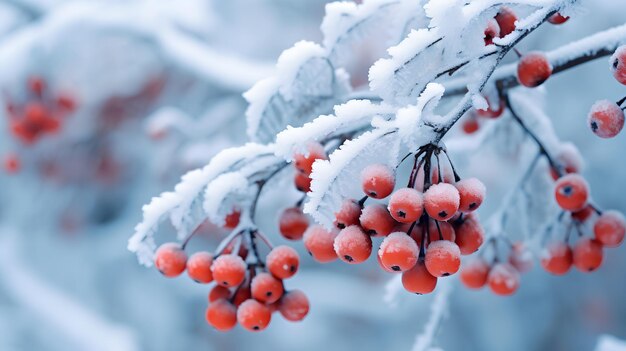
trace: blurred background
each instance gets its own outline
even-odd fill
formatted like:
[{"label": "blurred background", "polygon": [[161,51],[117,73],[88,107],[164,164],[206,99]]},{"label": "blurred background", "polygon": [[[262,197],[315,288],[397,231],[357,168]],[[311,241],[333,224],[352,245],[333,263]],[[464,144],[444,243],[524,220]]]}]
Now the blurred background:
[{"label": "blurred background", "polygon": [[[126,250],[127,241],[141,217],[141,206],[161,192],[171,189],[185,171],[203,166],[221,149],[245,142],[245,102],[240,94],[271,73],[279,53],[301,39],[321,41],[320,27],[326,0],[212,0],[144,1],[0,0],[0,160],[0,351],[90,351],[249,350],[410,350],[428,318],[433,297],[399,292],[391,304],[384,301],[387,282],[393,277],[376,268],[376,259],[358,267],[337,263],[319,265],[303,254],[303,265],[291,285],[307,292],[313,308],[302,323],[289,323],[277,317],[266,331],[255,335],[238,328],[226,335],[213,330],[203,321],[208,288],[184,278],[166,279],[155,270],[140,267],[135,256]],[[445,350],[485,351],[570,350],[594,350],[601,335],[608,334],[626,340],[626,247],[608,250],[603,268],[592,274],[573,272],[564,277],[554,277],[537,268],[523,276],[521,290],[511,298],[496,297],[487,291],[466,291],[451,277],[448,311],[438,330],[435,345]],[[608,60],[602,59],[551,78],[539,93],[561,139],[576,143],[586,161],[585,172],[596,204],[626,212],[624,194],[626,136],[601,141],[588,130],[585,120],[588,109],[598,99],[618,100],[626,91],[608,72]],[[594,0],[564,25],[543,27],[520,45],[519,50],[547,50],[626,21],[621,1]],[[516,162],[487,154],[477,162],[488,167],[466,167],[462,173],[482,178],[489,187],[489,196],[480,216],[486,218],[497,209],[504,193],[515,182]],[[275,230],[277,209],[288,205],[279,198],[265,200],[262,225],[275,243],[286,243]],[[374,59],[366,48],[359,48],[362,59],[353,63],[353,84],[366,82],[367,66]],[[193,244],[212,248],[226,232],[210,225]],[[301,243],[292,244],[304,254]]]}]

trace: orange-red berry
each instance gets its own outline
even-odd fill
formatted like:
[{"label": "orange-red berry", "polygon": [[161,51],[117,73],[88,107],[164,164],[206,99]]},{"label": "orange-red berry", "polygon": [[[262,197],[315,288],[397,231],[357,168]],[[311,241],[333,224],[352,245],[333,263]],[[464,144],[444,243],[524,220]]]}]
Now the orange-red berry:
[{"label": "orange-red berry", "polygon": [[185,270],[187,262],[187,255],[178,243],[165,243],[158,248],[155,254],[154,262],[157,269],[166,277],[175,277],[180,275]]},{"label": "orange-red berry", "polygon": [[615,52],[612,56],[610,60],[611,65],[611,69],[616,80],[622,84],[626,85],[626,45],[621,45]]},{"label": "orange-red berry", "polygon": [[485,260],[481,258],[476,258],[464,264],[463,268],[461,270],[460,275],[460,279],[463,284],[467,287],[471,289],[479,289],[485,286],[487,282],[488,275],[490,270],[489,266]]},{"label": "orange-red berry", "polygon": [[272,275],[268,273],[262,272],[255,276],[252,280],[250,285],[252,297],[259,301],[267,304],[271,304],[279,300],[283,294],[284,290],[282,281],[276,278]]},{"label": "orange-red berry", "polygon": [[336,231],[329,231],[318,225],[313,225],[306,230],[303,237],[304,246],[312,257],[317,261],[323,263],[331,262],[337,259],[337,255],[334,249],[334,241],[337,235]]},{"label": "orange-red berry", "polygon": [[483,202],[485,197],[486,189],[483,183],[479,180],[475,178],[468,178],[460,181],[455,184],[460,196],[459,210],[466,213],[474,211],[480,207]]},{"label": "orange-red berry", "polygon": [[568,174],[558,179],[556,183],[555,192],[555,197],[558,204],[563,210],[574,212],[582,210],[587,204],[589,194],[588,185],[585,179],[581,176],[577,174]]},{"label": "orange-red berry", "polygon": [[415,241],[410,236],[403,232],[393,232],[383,240],[378,251],[378,255],[384,267],[396,272],[400,271],[404,272],[412,268],[417,262],[419,252],[419,248]]},{"label": "orange-red berry", "polygon": [[487,280],[490,288],[495,294],[505,296],[511,295],[516,292],[520,284],[520,274],[510,263],[498,263],[493,266],[489,272]]},{"label": "orange-red berry", "polygon": [[231,295],[231,293],[229,289],[220,285],[214,285],[212,289],[210,291],[208,297],[209,302],[213,302],[218,300],[221,299],[229,299]]},{"label": "orange-red berry", "polygon": [[307,146],[308,153],[304,154],[298,154],[294,155],[294,160],[295,168],[301,172],[308,175],[312,172],[312,166],[315,161],[319,159],[326,159],[327,157],[326,153],[323,146],[316,142],[312,142]]},{"label": "orange-red berry", "polygon": [[248,299],[239,306],[236,314],[237,320],[241,326],[250,331],[260,331],[265,329],[269,324],[271,320],[271,310],[265,305],[253,299]]},{"label": "orange-red berry", "polygon": [[340,231],[334,242],[334,249],[338,257],[345,262],[355,264],[364,262],[371,255],[372,249],[372,241],[369,235],[363,232],[361,228],[357,226],[350,226]]},{"label": "orange-red berry", "polygon": [[562,275],[568,272],[571,267],[573,262],[572,251],[570,247],[564,242],[556,241],[557,242],[552,242],[546,245],[541,256],[541,266],[548,272],[557,275]]},{"label": "orange-red berry", "polygon": [[402,188],[393,192],[389,201],[388,210],[393,219],[401,223],[411,223],[420,218],[423,212],[423,194],[412,188]]},{"label": "orange-red berry", "polygon": [[211,267],[213,260],[213,255],[207,252],[197,252],[192,255],[187,262],[187,272],[190,278],[200,283],[208,283],[212,281],[213,277]]},{"label": "orange-red berry", "polygon": [[464,219],[461,223],[455,227],[455,241],[459,248],[462,255],[468,255],[477,251],[484,242],[484,229],[476,217],[472,216]]},{"label": "orange-red berry", "polygon": [[213,278],[216,282],[216,283],[226,287],[232,287],[240,285],[244,281],[246,270],[246,265],[242,258],[237,255],[231,254],[225,254],[215,258],[211,267],[211,270],[213,274]]},{"label": "orange-red berry", "polygon": [[367,196],[377,199],[383,199],[391,194],[395,185],[395,176],[394,171],[384,164],[372,164],[362,170],[361,175],[362,189]]},{"label": "orange-red berry", "polygon": [[391,233],[397,223],[391,216],[386,207],[381,204],[370,204],[362,210],[359,220],[362,228],[368,235],[375,236],[385,236]]},{"label": "orange-red berry", "polygon": [[437,282],[437,278],[432,275],[427,269],[423,260],[419,260],[410,270],[403,272],[401,279],[404,289],[411,293],[422,294],[427,294],[432,292],[436,288]]},{"label": "orange-red berry", "polygon": [[487,26],[484,32],[484,42],[486,46],[488,45],[492,45],[493,43],[493,39],[499,36],[500,32],[500,28],[497,21],[495,19],[491,19],[487,22]]},{"label": "orange-red berry", "polygon": [[509,8],[503,6],[499,11],[495,17],[495,19],[499,25],[500,31],[499,35],[501,38],[511,33],[516,29],[516,25],[517,17],[513,11]]},{"label": "orange-red berry", "polygon": [[431,218],[441,221],[444,221],[452,218],[459,208],[460,202],[460,195],[455,186],[447,183],[439,183],[431,186],[424,194],[424,198],[425,210]]},{"label": "orange-red berry", "polygon": [[342,203],[341,207],[339,211],[335,213],[335,218],[334,225],[339,229],[343,229],[351,225],[359,225],[359,218],[361,214],[361,206],[353,200],[349,199],[345,199]]},{"label": "orange-red berry", "polygon": [[279,311],[284,318],[290,321],[295,322],[300,321],[304,319],[308,313],[310,308],[309,301],[305,294],[299,290],[292,290],[285,293],[281,299],[278,306]]},{"label": "orange-red berry", "polygon": [[309,225],[309,219],[302,211],[299,207],[292,207],[284,210],[281,215],[279,221],[279,226],[280,232],[282,236],[290,240],[300,240],[305,232]]},{"label": "orange-red berry", "polygon": [[619,134],[624,127],[625,119],[624,111],[614,102],[607,100],[599,100],[592,106],[588,116],[588,124],[594,134],[602,138],[612,138]]},{"label": "orange-red berry", "polygon": [[617,247],[623,242],[626,232],[626,220],[622,214],[618,211],[610,210],[602,213],[595,223],[593,229],[595,237],[604,247]]},{"label": "orange-red berry", "polygon": [[564,23],[568,21],[570,17],[568,16],[563,16],[559,13],[556,13],[554,14],[548,18],[548,22],[555,25],[559,25]]},{"label": "orange-red berry", "polygon": [[225,217],[225,220],[224,227],[228,229],[234,229],[239,223],[241,214],[241,210],[235,209]]},{"label": "orange-red berry", "polygon": [[546,55],[540,52],[531,52],[522,56],[518,64],[517,73],[518,80],[522,85],[530,88],[539,86],[542,84],[551,76],[553,68]]},{"label": "orange-red berry", "polygon": [[299,266],[299,254],[292,248],[285,245],[274,247],[267,256],[266,264],[269,272],[277,278],[282,279],[286,279],[291,277],[297,273]]},{"label": "orange-red berry", "polygon": [[206,320],[208,324],[212,326],[219,331],[227,331],[233,329],[237,322],[237,310],[235,306],[226,299],[219,299],[211,303],[210,303],[206,311]]},{"label": "orange-red berry", "polygon": [[595,270],[600,267],[603,261],[603,248],[601,243],[595,239],[583,238],[576,243],[573,249],[573,262],[575,267],[582,272],[590,272]]},{"label": "orange-red berry", "polygon": [[520,241],[512,244],[511,250],[509,256],[509,263],[515,267],[518,272],[523,273],[530,271],[533,267],[534,263],[533,259],[532,254],[528,248],[524,243]]},{"label": "orange-red berry", "polygon": [[441,240],[430,243],[425,258],[425,264],[427,269],[430,274],[436,277],[448,276],[456,273],[460,267],[460,251],[458,246],[453,242],[445,240]]},{"label": "orange-red berry", "polygon": [[306,174],[296,170],[294,178],[294,183],[297,190],[301,192],[307,193],[311,191],[311,182],[312,180],[309,175]]}]

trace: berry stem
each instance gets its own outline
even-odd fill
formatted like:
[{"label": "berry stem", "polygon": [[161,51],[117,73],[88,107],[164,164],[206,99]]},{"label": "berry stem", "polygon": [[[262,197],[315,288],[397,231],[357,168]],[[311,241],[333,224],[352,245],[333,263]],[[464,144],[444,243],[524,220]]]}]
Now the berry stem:
[{"label": "berry stem", "polygon": [[244,232],[244,230],[239,230],[237,231],[233,230],[227,237],[222,240],[216,249],[214,253],[214,258],[216,258],[223,253],[223,252],[230,243]]},{"label": "berry stem", "polygon": [[[616,102],[617,105],[621,107],[624,103],[625,101],[626,103],[626,96]],[[626,106],[625,107],[626,109]]]},{"label": "berry stem", "polygon": [[445,149],[443,149],[443,152],[447,159],[449,164],[450,165],[453,172],[454,177],[456,182],[460,181],[462,179],[459,174],[458,174],[454,165],[449,155]]}]

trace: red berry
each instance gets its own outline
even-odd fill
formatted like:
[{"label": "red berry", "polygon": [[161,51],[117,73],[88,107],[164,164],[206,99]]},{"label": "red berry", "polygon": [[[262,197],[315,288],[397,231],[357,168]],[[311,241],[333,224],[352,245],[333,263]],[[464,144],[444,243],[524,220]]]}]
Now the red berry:
[{"label": "red berry", "polygon": [[282,281],[276,278],[269,273],[261,272],[253,278],[250,285],[252,297],[261,303],[271,304],[279,300],[283,294],[284,290]]},{"label": "red berry", "polygon": [[293,208],[288,208],[283,211],[280,217],[279,224],[280,232],[282,236],[290,240],[297,240],[301,239],[304,233],[309,225],[309,219],[302,211],[299,207],[291,207]]},{"label": "red berry", "polygon": [[476,117],[475,116],[471,116],[469,117],[464,119],[462,124],[462,128],[465,133],[468,134],[472,134],[476,132],[480,129],[480,125]]},{"label": "red berry", "polygon": [[[562,143],[556,156],[555,156],[557,161],[562,167],[566,174],[573,173],[580,173],[583,167],[584,162],[580,153],[574,144],[570,143]],[[560,177],[559,176],[555,169],[551,169],[553,179],[556,180]]]},{"label": "red berry", "polygon": [[319,143],[313,142],[308,145],[308,154],[295,154],[294,157],[295,168],[301,172],[308,175],[312,172],[312,166],[315,160],[320,159],[326,159],[327,157],[326,153],[323,146]]},{"label": "red berry", "polygon": [[523,55],[518,64],[517,74],[518,76],[518,81],[524,86],[532,88],[532,87],[536,87],[542,84],[551,76],[553,68],[546,55],[540,52],[530,52],[529,54]]},{"label": "red berry", "polygon": [[187,261],[187,255],[178,243],[165,243],[159,247],[155,254],[154,262],[157,269],[166,277],[175,277],[180,275],[185,270]]},{"label": "red berry", "polygon": [[43,78],[39,76],[31,76],[28,80],[28,86],[29,90],[38,96],[42,96],[44,91],[46,87],[46,84]]},{"label": "red berry", "polygon": [[501,99],[499,101],[498,107],[499,108],[495,109],[494,108],[489,100],[489,98],[485,97],[486,101],[487,101],[488,105],[487,109],[477,109],[476,111],[478,115],[478,116],[483,117],[494,119],[498,118],[499,117],[504,113],[506,106],[505,100]]},{"label": "red berry", "polygon": [[411,223],[420,218],[423,212],[423,198],[422,193],[412,188],[403,188],[395,191],[390,198],[388,208],[390,215],[397,221],[403,223]]},{"label": "red berry", "polygon": [[236,316],[238,321],[241,326],[250,331],[260,331],[265,329],[269,324],[271,320],[271,310],[265,305],[253,299],[248,299],[241,304],[237,310]]},{"label": "red berry", "polygon": [[483,183],[479,180],[475,178],[468,178],[460,181],[455,184],[460,196],[460,201],[459,210],[466,213],[474,211],[480,207],[485,197],[486,189]]},{"label": "red berry", "polygon": [[572,251],[566,243],[557,241],[547,244],[542,253],[541,258],[541,266],[548,272],[557,275],[562,275],[568,272],[572,264],[573,259],[572,256]]},{"label": "red berry", "polygon": [[395,176],[393,170],[383,164],[374,164],[368,166],[362,170],[361,175],[362,188],[365,194],[376,199],[383,199],[391,194],[395,185]]},{"label": "red berry", "polygon": [[582,272],[590,272],[595,270],[601,266],[603,259],[603,248],[601,243],[595,239],[583,238],[577,242],[573,249],[573,262],[576,268]]},{"label": "red berry", "polygon": [[495,17],[495,18],[500,28],[499,36],[502,38],[511,33],[516,29],[516,25],[517,17],[513,11],[510,8],[502,6]]},{"label": "red berry", "polygon": [[484,242],[484,231],[482,226],[478,220],[473,216],[463,219],[462,223],[455,227],[455,241],[459,248],[462,255],[468,255],[477,251]]},{"label": "red berry", "polygon": [[206,313],[206,320],[208,324],[212,326],[216,329],[220,331],[227,331],[231,329],[236,325],[237,319],[237,310],[235,306],[231,303],[225,299],[219,299],[209,304]]},{"label": "red berry", "polygon": [[563,210],[574,212],[582,210],[586,206],[589,195],[588,185],[585,179],[581,176],[577,174],[568,174],[557,180],[555,190],[555,197],[558,204]]},{"label": "red berry", "polygon": [[453,243],[456,239],[456,233],[454,227],[450,223],[446,222],[441,222],[430,219],[428,228],[429,236],[430,243],[440,240],[452,241]]},{"label": "red berry", "polygon": [[504,296],[511,295],[516,292],[519,287],[520,281],[520,274],[510,263],[498,263],[492,267],[488,275],[488,281],[490,288],[495,294]]},{"label": "red berry", "polygon": [[486,285],[489,272],[490,268],[486,261],[480,257],[465,263],[460,273],[460,279],[463,284],[467,287],[471,289],[479,289]]},{"label": "red berry", "polygon": [[213,277],[211,267],[213,260],[213,255],[207,252],[197,252],[191,256],[187,262],[187,272],[190,278],[200,283],[208,283],[212,281]]},{"label": "red berry", "polygon": [[60,109],[65,111],[66,112],[73,112],[76,108],[76,102],[74,98],[70,95],[65,94],[61,94],[57,96],[56,100],[56,104]]},{"label": "red berry", "polygon": [[509,256],[509,262],[518,272],[523,273],[530,271],[533,267],[533,259],[532,254],[523,242],[514,242],[512,246]]},{"label": "red berry", "polygon": [[361,209],[360,205],[353,200],[349,199],[343,200],[343,202],[339,211],[335,213],[335,226],[339,229],[343,229],[351,225],[359,225],[359,218],[361,214]]},{"label": "red berry", "polygon": [[282,279],[286,279],[295,275],[299,267],[299,254],[292,248],[285,245],[274,247],[267,256],[266,264],[269,272],[277,278]]},{"label": "red berry", "polygon": [[425,210],[431,218],[441,221],[444,221],[452,218],[459,208],[460,202],[460,195],[458,190],[453,185],[446,183],[439,183],[431,186],[424,194],[424,198]]},{"label": "red berry", "polygon": [[586,222],[595,212],[595,211],[591,205],[586,205],[582,210],[574,212],[571,215],[572,218],[582,223]]},{"label": "red berry", "polygon": [[211,267],[213,277],[217,284],[227,287],[232,287],[240,285],[244,281],[246,270],[246,265],[242,258],[237,255],[229,254],[225,254],[215,258]]},{"label": "red berry", "polygon": [[362,211],[360,218],[359,218],[361,226],[368,235],[375,236],[386,236],[393,230],[396,224],[395,220],[391,217],[385,205],[380,204],[372,204],[365,207]]},{"label": "red berry", "polygon": [[355,264],[364,262],[371,255],[372,247],[372,241],[369,235],[365,234],[361,228],[357,226],[349,226],[339,232],[334,242],[334,249],[338,257],[345,262]]},{"label": "red berry", "polygon": [[611,65],[611,69],[616,80],[622,84],[626,85],[626,45],[621,45],[615,52],[612,56],[610,60]]},{"label": "red berry", "polygon": [[301,192],[307,193],[311,191],[311,180],[310,176],[306,174],[299,171],[295,172],[294,182],[296,189]]},{"label": "red berry", "polygon": [[237,288],[232,297],[232,303],[237,307],[241,305],[242,303],[251,298],[252,298],[251,288],[250,288],[249,284],[245,284],[247,285],[242,285]]},{"label": "red berry", "polygon": [[337,256],[334,250],[334,241],[337,235],[337,233],[333,231],[328,231],[320,225],[313,225],[307,229],[303,236],[304,246],[312,257],[317,261],[323,263],[331,262],[337,259]]},{"label": "red berry", "polygon": [[559,25],[564,23],[569,20],[570,17],[568,16],[563,16],[559,13],[556,13],[548,18],[548,22],[555,25]]},{"label": "red berry", "polygon": [[4,168],[6,172],[10,174],[14,174],[20,171],[21,167],[21,162],[19,158],[16,154],[12,153],[8,153],[10,154],[5,155],[4,162]]},{"label": "red berry", "polygon": [[603,246],[610,247],[617,247],[623,242],[626,232],[626,220],[622,214],[617,211],[612,210],[603,212],[595,223],[593,228],[595,237]]},{"label": "red berry", "polygon": [[501,30],[499,26],[497,21],[494,19],[489,19],[488,23],[487,21],[487,26],[484,32],[484,42],[486,46],[488,45],[492,45],[493,43],[493,39],[499,36]]},{"label": "red berry", "polygon": [[231,293],[229,289],[220,285],[214,285],[214,286],[210,291],[208,297],[209,302],[213,302],[218,300],[221,299],[229,299],[231,295]]},{"label": "red berry", "polygon": [[278,306],[279,311],[284,318],[290,321],[294,322],[303,320],[309,312],[309,300],[303,292],[299,290],[291,290],[284,295],[281,299]]},{"label": "red berry", "polygon": [[619,134],[624,126],[625,118],[624,111],[615,103],[608,100],[600,100],[593,105],[588,116],[588,123],[593,133],[602,138],[612,138]]},{"label": "red berry", "polygon": [[436,277],[448,276],[456,273],[460,267],[460,251],[458,246],[453,242],[445,240],[441,240],[430,243],[425,258],[425,264],[427,269],[430,274]]},{"label": "red berry", "polygon": [[437,278],[430,274],[426,268],[425,264],[423,260],[419,260],[415,266],[402,274],[402,283],[404,288],[409,292],[419,294],[427,294],[432,292],[436,287],[437,282]]},{"label": "red berry", "polygon": [[417,262],[419,252],[419,248],[415,241],[410,236],[403,232],[393,232],[383,240],[378,251],[378,255],[384,267],[396,272],[400,271],[404,272],[412,268]]},{"label": "red berry", "polygon": [[239,223],[241,214],[241,211],[237,209],[233,209],[233,211],[226,216],[225,219],[224,228],[228,229],[232,229],[236,228]]}]

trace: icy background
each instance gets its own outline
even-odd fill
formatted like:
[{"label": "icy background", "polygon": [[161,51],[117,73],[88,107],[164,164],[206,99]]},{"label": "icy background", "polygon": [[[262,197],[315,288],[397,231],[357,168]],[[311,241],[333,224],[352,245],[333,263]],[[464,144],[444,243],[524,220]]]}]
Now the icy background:
[{"label": "icy background", "polygon": [[[77,93],[80,106],[55,140],[47,140],[28,148],[11,138],[7,124],[0,124],[0,154],[17,151],[23,158],[23,170],[16,175],[0,174],[0,350],[14,351],[179,350],[410,350],[428,318],[433,297],[418,297],[400,292],[391,305],[384,301],[386,283],[392,278],[377,268],[375,259],[357,268],[337,262],[320,266],[303,254],[303,264],[293,283],[308,294],[313,308],[303,323],[289,323],[277,317],[265,332],[253,335],[238,328],[224,335],[213,330],[203,321],[208,289],[183,277],[170,280],[137,264],[136,257],[126,250],[127,239],[141,216],[141,206],[153,196],[171,187],[185,171],[204,165],[218,150],[245,141],[244,102],[241,93],[270,73],[280,52],[301,39],[319,41],[325,1],[301,0],[66,1],[60,0],[0,0],[0,94],[19,98],[29,74],[45,75],[55,87],[63,87]],[[452,277],[447,315],[437,332],[436,345],[445,350],[473,351],[594,350],[601,335],[609,334],[626,340],[626,247],[608,251],[602,269],[590,275],[573,272],[564,277],[553,277],[537,268],[523,277],[520,291],[512,298],[499,298],[486,291],[466,291]],[[585,115],[593,102],[604,97],[615,100],[626,92],[608,73],[607,60],[599,60],[552,78],[545,85],[545,105],[559,136],[578,145],[587,163],[584,173],[591,185],[595,202],[625,212],[624,188],[626,136],[600,141],[585,126]],[[562,26],[545,26],[521,43],[519,50],[548,49],[625,22],[624,2],[615,0],[588,0],[586,10]],[[504,191],[515,182],[515,162],[495,159],[488,152],[479,155],[463,173],[484,179],[490,189],[481,216],[485,218],[498,207]],[[261,225],[277,244],[286,242],[275,233],[276,210],[287,202],[280,195],[262,202]],[[112,98],[134,106],[114,128],[102,128],[99,122]],[[117,175],[111,181],[97,182],[89,167],[97,168],[106,153],[117,162]],[[44,177],[36,165],[51,159],[74,176],[51,179]],[[154,79],[164,82],[158,99],[144,98],[138,93]],[[214,245],[223,232],[215,227],[193,245]],[[364,48],[364,63],[359,64],[361,75],[373,59]],[[603,338],[602,345],[615,343]],[[163,139],[153,136],[164,131]]]}]

